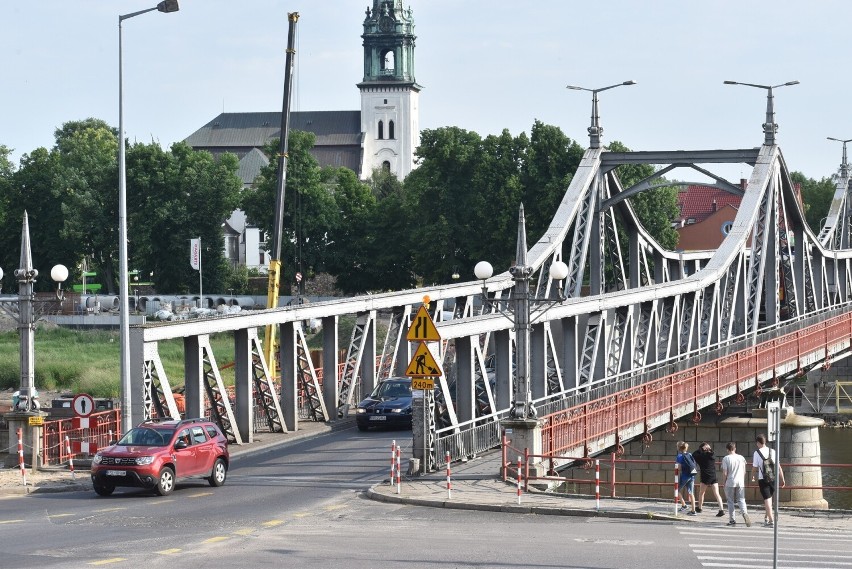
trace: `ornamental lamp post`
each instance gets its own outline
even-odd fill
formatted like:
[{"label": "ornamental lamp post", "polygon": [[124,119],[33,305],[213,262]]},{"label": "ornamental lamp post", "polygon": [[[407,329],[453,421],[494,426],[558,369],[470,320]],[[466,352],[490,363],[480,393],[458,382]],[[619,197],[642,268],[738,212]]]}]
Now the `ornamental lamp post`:
[{"label": "ornamental lamp post", "polygon": [[133,426],[131,407],[131,391],[129,365],[129,297],[127,235],[126,178],[125,146],[123,116],[122,30],[122,21],[156,10],[165,13],[175,12],[179,10],[178,0],[163,0],[154,7],[119,16],[118,24],[119,38],[119,155],[119,233],[120,323],[120,379],[122,414],[122,432],[128,432]]},{"label": "ornamental lamp post", "polygon": [[[516,348],[516,376],[514,398],[510,416],[514,419],[535,419],[537,414],[531,395],[529,370],[530,364],[530,337],[533,320],[532,311],[537,309],[539,318],[552,304],[561,303],[566,299],[562,287],[562,281],[568,276],[568,266],[560,260],[555,260],[550,264],[549,275],[552,280],[557,282],[557,294],[555,298],[536,298],[530,294],[530,281],[534,268],[527,265],[527,254],[524,209],[522,203],[519,209],[518,234],[515,265],[508,270],[515,282],[510,298],[503,300],[488,298],[486,282],[493,274],[493,267],[488,261],[480,261],[474,268],[475,277],[482,281],[482,300],[488,306],[494,307],[514,324]],[[500,306],[503,302],[512,309],[506,311]]]},{"label": "ornamental lamp post", "polygon": [[600,126],[598,110],[598,93],[621,86],[635,85],[637,82],[633,80],[629,80],[620,83],[597,89],[590,89],[578,86],[568,85],[567,89],[591,92],[593,94],[591,126],[587,129],[590,137],[590,148],[600,148],[601,137],[604,129]]},{"label": "ornamental lamp post", "polygon": [[775,121],[773,89],[786,86],[798,85],[799,81],[795,80],[772,86],[746,83],[727,80],[722,83],[728,85],[739,85],[752,87],[767,90],[767,96],[766,119],[762,126],[765,136],[764,145],[775,145],[775,135],[778,129],[778,125]]}]

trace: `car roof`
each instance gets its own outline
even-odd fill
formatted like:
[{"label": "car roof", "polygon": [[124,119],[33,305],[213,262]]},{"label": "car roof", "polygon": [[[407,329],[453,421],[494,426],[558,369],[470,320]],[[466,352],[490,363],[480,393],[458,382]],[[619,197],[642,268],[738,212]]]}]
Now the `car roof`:
[{"label": "car roof", "polygon": [[212,422],[204,418],[184,419],[180,420],[169,417],[167,418],[156,418],[144,421],[136,427],[146,427],[150,428],[160,426],[172,428],[177,428],[191,424],[209,424]]}]

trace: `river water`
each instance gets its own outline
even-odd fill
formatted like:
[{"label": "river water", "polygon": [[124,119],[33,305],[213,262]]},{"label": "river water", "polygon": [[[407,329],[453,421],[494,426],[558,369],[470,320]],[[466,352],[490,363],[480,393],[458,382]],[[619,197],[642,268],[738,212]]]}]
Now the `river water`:
[{"label": "river water", "polygon": [[[821,428],[819,432],[820,438],[821,458],[820,462],[824,464],[852,464],[852,429],[834,428]],[[822,468],[823,486],[841,486],[852,487],[852,468],[827,468]],[[828,502],[831,509],[852,509],[852,490],[824,490],[823,496]]]}]

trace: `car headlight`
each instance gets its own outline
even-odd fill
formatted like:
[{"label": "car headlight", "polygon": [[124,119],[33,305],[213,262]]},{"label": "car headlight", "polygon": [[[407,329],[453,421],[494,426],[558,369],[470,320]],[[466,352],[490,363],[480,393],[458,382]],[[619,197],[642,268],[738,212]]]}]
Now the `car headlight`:
[{"label": "car headlight", "polygon": [[100,452],[97,452],[93,458],[93,463],[95,464],[99,464],[101,463],[103,458]]},{"label": "car headlight", "polygon": [[366,413],[366,409],[364,408],[357,408],[356,412],[357,414],[361,414]]},{"label": "car headlight", "polygon": [[152,463],[155,457],[151,456],[144,456],[142,457],[137,457],[135,460],[137,465],[148,465]]},{"label": "car headlight", "polygon": [[406,410],[403,408],[395,408],[390,411],[393,413],[399,414],[404,412]]}]

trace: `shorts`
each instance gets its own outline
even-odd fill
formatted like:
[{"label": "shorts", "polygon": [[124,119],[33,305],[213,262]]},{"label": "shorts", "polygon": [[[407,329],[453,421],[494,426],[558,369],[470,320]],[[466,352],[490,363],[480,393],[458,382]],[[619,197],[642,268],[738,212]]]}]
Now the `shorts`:
[{"label": "shorts", "polygon": [[679,482],[679,490],[686,488],[689,495],[694,495],[694,485],[695,477],[691,476],[688,478],[681,478]]},{"label": "shorts", "polygon": [[768,499],[772,497],[774,493],[774,484],[766,481],[763,478],[758,481],[760,493],[764,500]]},{"label": "shorts", "polygon": [[702,471],[700,475],[700,480],[701,484],[703,484],[707,486],[711,486],[718,483],[717,477],[714,472],[712,475],[706,475]]}]

